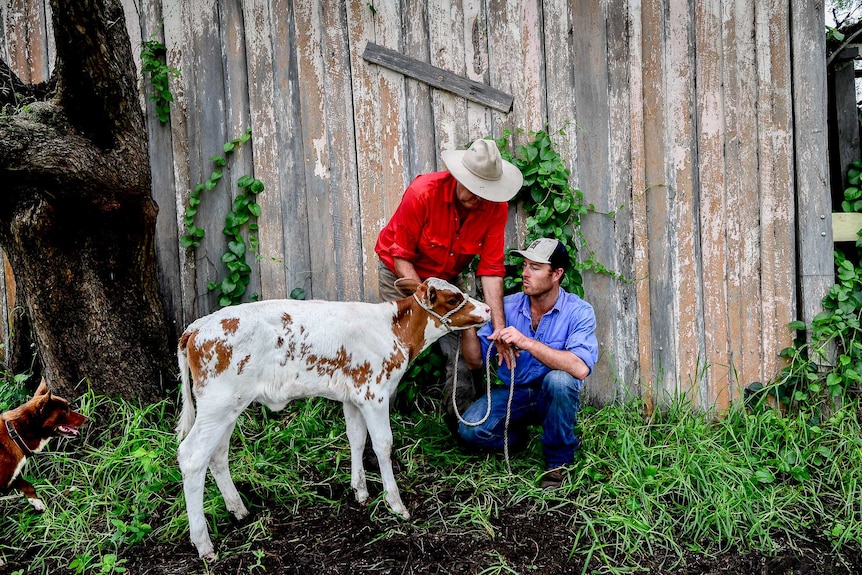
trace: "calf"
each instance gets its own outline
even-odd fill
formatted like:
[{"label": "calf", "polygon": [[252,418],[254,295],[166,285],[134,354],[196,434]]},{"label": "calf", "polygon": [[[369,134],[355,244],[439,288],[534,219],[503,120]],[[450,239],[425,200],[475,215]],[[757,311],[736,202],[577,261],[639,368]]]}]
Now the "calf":
[{"label": "calf", "polygon": [[237,417],[249,404],[256,401],[279,411],[292,399],[319,396],[342,402],[351,454],[351,484],[358,502],[365,503],[369,497],[362,457],[367,431],[378,459],[386,500],[392,510],[406,519],[410,516],[400,497],[391,466],[392,435],[389,423],[389,401],[409,363],[435,341],[449,331],[484,325],[490,318],[490,307],[461,293],[455,286],[433,277],[415,287],[413,295],[394,302],[378,303],[281,300],[262,301],[224,308],[191,324],[180,337],[178,351],[183,406],[177,430],[181,442],[177,455],[182,473],[191,540],[202,558],[215,559],[203,512],[203,491],[207,465],[212,473],[229,509],[238,520],[249,514],[232,481],[228,466],[228,445]]}]

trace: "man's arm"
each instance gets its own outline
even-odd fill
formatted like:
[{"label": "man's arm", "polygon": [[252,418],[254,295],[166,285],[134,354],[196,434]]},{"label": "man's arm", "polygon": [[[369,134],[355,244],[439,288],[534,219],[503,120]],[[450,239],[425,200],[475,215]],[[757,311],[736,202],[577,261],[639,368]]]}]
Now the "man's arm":
[{"label": "man's arm", "polygon": [[498,352],[498,362],[505,361],[508,368],[513,369],[515,365],[515,354],[511,347],[504,341],[497,337],[501,330],[506,327],[506,321],[503,303],[503,278],[498,276],[481,276],[481,282],[485,303],[488,304],[491,310],[491,322],[493,329],[493,333],[488,338],[496,343]]},{"label": "man's arm", "polygon": [[515,328],[510,326],[500,331],[498,341],[502,340],[518,349],[526,351],[532,355],[535,359],[553,370],[560,370],[565,371],[579,380],[585,379],[590,374],[590,369],[584,361],[575,354],[567,350],[559,350],[552,348],[537,340],[528,337]]},{"label": "man's arm", "polygon": [[415,269],[414,264],[410,261],[402,258],[394,257],[393,260],[394,260],[395,274],[398,278],[402,278],[414,280],[418,283],[422,281]]},{"label": "man's arm", "polygon": [[468,369],[472,371],[483,367],[482,346],[478,336],[476,328],[470,328],[465,330],[461,331],[461,352]]}]

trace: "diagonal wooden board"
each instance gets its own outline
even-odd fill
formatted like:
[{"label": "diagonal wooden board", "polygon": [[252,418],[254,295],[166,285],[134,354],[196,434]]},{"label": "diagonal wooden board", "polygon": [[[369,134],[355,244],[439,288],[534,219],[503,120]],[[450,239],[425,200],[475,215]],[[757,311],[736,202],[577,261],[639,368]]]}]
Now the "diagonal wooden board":
[{"label": "diagonal wooden board", "polygon": [[396,51],[368,42],[362,57],[368,61],[385,67],[425,83],[436,88],[448,91],[508,114],[513,108],[513,96],[484,84],[467,79],[448,71],[408,57]]}]

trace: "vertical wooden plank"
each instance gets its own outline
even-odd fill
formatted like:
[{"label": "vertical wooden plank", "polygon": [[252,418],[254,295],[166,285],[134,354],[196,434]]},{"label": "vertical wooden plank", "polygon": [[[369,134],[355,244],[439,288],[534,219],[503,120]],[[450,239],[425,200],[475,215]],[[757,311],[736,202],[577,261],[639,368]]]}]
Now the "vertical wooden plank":
[{"label": "vertical wooden plank", "polygon": [[791,335],[786,325],[795,318],[796,302],[796,258],[789,256],[796,253],[794,226],[794,166],[790,85],[791,87],[789,47],[783,39],[789,27],[789,3],[785,0],[759,0],[755,5],[758,81],[759,168],[761,203],[761,235],[760,304],[762,308],[763,323],[764,379],[777,375],[780,365],[777,352],[791,342]]},{"label": "vertical wooden plank", "polygon": [[[186,130],[190,185],[192,187],[208,179],[215,166],[209,158],[221,151],[221,147],[226,140],[225,116],[224,71],[221,55],[217,3],[212,0],[194,0],[180,3],[181,19],[179,44],[189,57],[182,59],[180,69],[186,104]],[[206,236],[199,247],[194,250],[193,317],[207,314],[218,307],[216,295],[208,291],[207,282],[221,280],[224,273],[220,259],[226,248],[226,240],[221,231],[231,202],[225,183],[221,182],[215,189],[204,193],[196,218],[196,225],[206,230]]]},{"label": "vertical wooden plank", "polygon": [[[429,42],[432,65],[460,75],[465,75],[464,36],[459,34],[453,35],[452,30],[464,30],[463,11],[459,0],[432,0],[428,2],[429,25]],[[439,155],[441,150],[445,150],[463,148],[469,140],[466,122],[466,100],[454,94],[439,90],[432,90],[432,106],[437,144],[437,166],[444,167]]]},{"label": "vertical wooden plank", "polygon": [[[362,40],[368,31],[373,31],[373,12],[367,3],[353,1],[345,8],[341,2],[327,2],[323,12],[326,78],[327,119],[331,122],[330,126],[331,216],[335,242],[333,246],[335,267],[331,270],[336,279],[334,284],[323,283],[332,291],[324,291],[323,296],[332,298],[361,299],[365,298],[365,263],[362,249],[361,198],[378,196],[363,196],[363,181],[370,176],[376,184],[367,189],[373,194],[380,190],[380,179],[358,163],[359,152],[366,150],[365,146],[359,144],[358,126],[354,125],[355,119],[364,113],[371,113],[368,123],[360,120],[360,125],[372,128],[363,134],[363,143],[373,146],[378,110],[373,107],[373,86],[367,75],[367,67],[363,67],[361,55],[366,43]],[[355,75],[365,76],[360,83],[366,90],[360,97],[364,102],[362,111],[356,106]],[[320,279],[314,258],[316,250],[311,249],[311,255],[314,291],[318,294],[317,284]],[[374,156],[373,170],[379,174],[381,168],[379,151]],[[356,19],[363,23],[355,27]],[[309,213],[313,206],[309,198]]]},{"label": "vertical wooden plank", "polygon": [[[351,70],[355,139],[356,168],[358,177],[358,196],[362,211],[361,216],[367,227],[369,223],[376,241],[376,234],[391,214],[387,206],[404,191],[384,189],[381,167],[384,161],[380,140],[382,131],[379,102],[379,67],[364,61],[361,56],[367,41],[375,41],[375,12],[368,3],[360,0],[351,0],[347,5],[347,31],[351,60],[357,64]],[[370,256],[361,262],[363,275],[361,285],[362,296],[375,297],[377,293],[376,259]],[[368,247],[369,253],[373,253],[373,242]]]},{"label": "vertical wooden plank", "polygon": [[697,173],[700,191],[699,212],[699,224],[702,268],[704,345],[705,349],[703,378],[696,390],[701,406],[725,411],[729,403],[729,387],[728,308],[726,279],[727,275],[727,259],[725,251],[729,240],[726,217],[728,207],[726,201],[723,83],[723,57],[724,51],[721,12],[721,0],[705,0],[697,4],[695,21],[697,90],[696,97],[698,123],[697,144]]},{"label": "vertical wooden plank", "polygon": [[673,376],[666,368],[666,385],[678,385],[677,391],[692,397],[699,382],[704,359],[700,325],[702,311],[701,270],[698,250],[697,193],[694,162],[696,157],[694,115],[694,48],[691,30],[694,25],[691,4],[686,0],[670,0],[667,26],[667,59],[666,91],[669,147],[668,161],[671,209],[669,216],[671,255],[671,290],[674,312],[672,316],[676,327],[674,351],[664,365],[675,364]]},{"label": "vertical wooden plank", "polygon": [[[675,287],[672,278],[670,207],[672,188],[666,165],[671,145],[666,134],[668,118],[676,118],[668,107],[668,97],[665,91],[665,77],[667,73],[664,4],[661,0],[646,0],[642,8],[643,139],[650,144],[643,147],[644,183],[642,190],[644,202],[643,226],[646,232],[646,251],[648,287],[648,301],[641,300],[640,310],[649,309],[649,331],[641,335],[649,341],[649,351],[642,348],[640,356],[649,355],[652,361],[646,367],[655,381],[655,401],[664,403],[676,390],[677,373],[674,298]],[[641,329],[647,328],[642,322]]]},{"label": "vertical wooden plank", "polygon": [[[660,319],[673,317],[672,301],[670,294],[670,271],[668,224],[668,206],[669,186],[664,166],[667,149],[664,124],[666,120],[663,76],[665,72],[664,10],[662,0],[646,0],[641,8],[642,34],[642,82],[643,96],[642,105],[643,139],[651,144],[643,147],[643,185],[641,194],[644,200],[643,220],[646,272],[642,277],[646,280],[646,301],[641,300],[639,310],[649,310],[649,332],[643,331],[641,337],[647,341],[646,346],[641,348],[641,357],[648,355],[652,361],[645,366],[654,382],[654,401],[660,404],[667,400],[665,364],[671,367],[671,379],[676,377],[675,363],[666,362],[673,348],[673,342],[668,322]],[[647,327],[642,319],[640,329]]]},{"label": "vertical wooden plank", "polygon": [[[481,83],[488,84],[489,78],[488,57],[487,16],[485,12],[483,0],[462,0],[463,20],[465,76],[470,79]],[[494,135],[492,131],[492,117],[491,109],[475,102],[467,101],[466,106],[467,139],[470,141],[487,136]]]},{"label": "vertical wooden plank", "polygon": [[[231,140],[242,135],[251,127],[249,93],[244,14],[240,2],[227,2],[219,4],[219,24],[221,32],[221,40],[220,44],[224,70],[225,125],[225,140]],[[224,175],[223,179],[226,195],[233,201],[240,193],[237,183],[243,175],[254,176],[253,155],[253,147],[257,144],[252,133],[252,145],[241,146],[230,154],[230,158],[223,171]],[[260,296],[261,289],[259,265],[254,253],[250,251],[246,253],[246,262],[251,268],[250,281],[243,301],[249,301]],[[258,236],[257,232],[246,230],[243,234],[247,242],[249,235]],[[223,150],[218,150],[212,155],[223,155]]]},{"label": "vertical wooden plank", "polygon": [[844,49],[831,64],[827,72],[830,95],[834,97],[834,101],[830,100],[829,119],[830,123],[835,129],[829,133],[830,163],[830,178],[833,199],[838,206],[843,199],[843,191],[847,185],[847,171],[853,161],[862,159],[862,150],[860,144],[860,133],[855,83],[855,57],[843,55],[847,53],[858,53],[858,48]]},{"label": "vertical wooden plank", "polygon": [[[361,299],[363,291],[360,243],[358,192],[355,157],[356,153],[353,125],[350,82],[347,15],[336,2],[324,5],[312,2],[296,5],[297,29],[304,32],[297,35],[299,82],[307,87],[300,97],[302,139],[312,145],[304,147],[305,161],[305,176],[309,225],[315,231],[310,250],[313,297],[328,299]],[[328,249],[315,249],[326,245]]]},{"label": "vertical wooden plank", "polygon": [[[379,232],[394,212],[408,183],[405,167],[407,128],[405,100],[405,81],[401,74],[378,66],[376,87],[379,110],[378,145],[380,149],[380,169],[382,195],[374,196],[360,194],[359,200],[363,208],[363,217],[371,216],[367,220],[378,224],[362,226],[362,245],[361,258],[364,275],[364,297],[375,300],[378,296],[377,259],[374,249]],[[380,45],[398,51],[402,50],[401,9],[400,2],[386,2],[376,5],[374,21],[375,42]],[[377,208],[366,212],[366,206]],[[381,196],[384,201],[379,203]]]},{"label": "vertical wooden plank", "polygon": [[[559,152],[566,159],[571,170],[573,182],[580,182],[577,142],[576,112],[575,99],[571,97],[571,87],[575,85],[576,68],[573,63],[573,40],[575,36],[572,10],[572,3],[567,0],[545,0],[543,4],[544,38],[543,43],[545,63],[547,114],[547,124],[550,132],[565,131],[565,135],[560,135],[555,139]],[[585,35],[578,24],[578,36]]]},{"label": "vertical wooden plank", "polygon": [[757,82],[754,4],[746,0],[736,0],[723,5],[724,50],[726,62],[724,67],[726,162],[726,203],[729,215],[727,241],[728,284],[729,362],[733,379],[730,389],[730,401],[738,399],[742,386],[761,378],[760,367],[762,352],[761,335],[762,325],[759,279],[760,261],[760,192],[757,174]]},{"label": "vertical wooden plank", "polygon": [[[340,43],[328,47],[324,25],[324,8],[322,3],[313,1],[294,2],[297,31],[296,43],[298,82],[303,88],[300,99],[301,119],[299,136],[310,145],[303,146],[308,225],[314,232],[313,243],[330,247],[324,250],[310,249],[311,281],[314,298],[336,299],[336,267],[335,240],[333,227],[331,190],[331,147],[327,126],[345,121],[344,116],[337,113],[332,119],[328,118],[326,102],[329,97],[335,99],[337,94],[326,94],[326,71],[324,61],[324,50],[338,50]],[[344,101],[336,103],[341,105],[342,110],[348,107]],[[328,6],[330,14],[334,7]]]},{"label": "vertical wooden plank", "polygon": [[[520,0],[516,1],[488,0],[488,13],[490,86],[514,95],[513,111],[508,114],[493,112],[494,132],[497,136],[507,129],[515,132],[511,139],[514,149],[528,137],[529,132],[544,128],[546,113],[543,98],[545,83],[543,72],[544,64],[538,32],[540,28],[540,0]],[[523,245],[525,222],[522,213],[512,204],[510,208],[506,232],[506,243],[508,248]],[[525,134],[518,134],[519,129],[526,130]]]},{"label": "vertical wooden plank", "polygon": [[[631,23],[628,0],[613,0],[607,4],[606,18],[607,22],[608,95],[609,117],[608,135],[609,145],[608,157],[609,165],[608,206],[615,216],[605,216],[609,239],[613,239],[608,267],[630,279],[635,277],[635,247],[633,213],[631,208],[633,199],[631,142],[641,127],[632,125],[630,114],[631,87],[630,70],[630,56],[633,40],[628,33]],[[611,326],[608,358],[610,375],[614,380],[608,381],[609,399],[627,400],[640,394],[638,364],[637,287],[632,283],[612,278],[610,293],[614,315],[608,319]]]},{"label": "vertical wooden plank", "polygon": [[[406,172],[405,179],[408,184],[418,175],[438,170],[436,133],[431,101],[431,89],[425,83],[406,77],[405,88],[406,144]],[[402,22],[404,30],[404,51],[406,55],[422,62],[430,62],[428,7],[426,0],[405,0]],[[376,258],[371,261],[371,265],[376,265]],[[389,208],[394,212],[394,205]]]},{"label": "vertical wooden plank", "polygon": [[[633,243],[633,276],[635,291],[637,325],[636,330],[637,352],[632,357],[639,367],[635,372],[637,380],[641,382],[640,396],[642,397],[647,415],[652,414],[655,405],[657,372],[653,363],[650,285],[650,255],[647,193],[647,152],[661,145],[660,141],[652,142],[648,148],[645,144],[647,131],[646,118],[646,95],[645,84],[651,73],[645,70],[644,59],[650,57],[650,48],[654,47],[647,42],[648,37],[640,0],[628,0],[629,20],[629,74],[631,142],[631,153],[630,157],[632,192],[631,210]],[[657,41],[654,31],[649,37],[653,42]],[[651,133],[656,126],[650,125]]]},{"label": "vertical wooden plank", "polygon": [[[590,0],[572,0],[572,12],[578,15],[579,25],[592,32],[588,34],[574,34],[572,67],[582,72],[574,75],[572,98],[578,110],[590,111],[577,117],[578,135],[577,143],[578,175],[577,186],[583,191],[586,201],[594,205],[598,212],[585,215],[581,222],[581,230],[587,241],[581,249],[581,260],[593,255],[596,260],[609,267],[613,265],[614,235],[611,221],[601,213],[610,212],[610,164],[609,103],[607,30],[604,12],[595,8],[595,3]],[[591,303],[596,313],[597,321],[596,335],[599,343],[600,358],[589,380],[589,395],[591,402],[601,404],[613,397],[612,351],[613,319],[616,315],[611,295],[613,288],[612,279],[607,276],[589,272],[583,275],[585,299]]]},{"label": "vertical wooden plank", "polygon": [[285,266],[290,266],[289,255],[290,250],[284,244],[284,222],[282,208],[281,170],[282,158],[276,135],[276,112],[284,103],[276,100],[274,84],[274,62],[272,21],[269,2],[258,0],[244,0],[242,6],[248,62],[248,76],[249,120],[252,131],[252,147],[255,176],[264,183],[265,191],[256,198],[262,210],[258,220],[260,248],[260,290],[263,298],[285,297],[287,291]]},{"label": "vertical wooden plank", "polygon": [[[275,122],[271,158],[277,169],[275,187],[268,192],[279,198],[279,219],[272,222],[270,238],[278,243],[279,261],[266,257],[269,244],[263,248],[263,256],[271,274],[279,280],[277,297],[288,297],[293,289],[300,288],[311,298],[313,292],[310,236],[317,232],[309,227],[304,155],[306,146],[313,147],[319,143],[305,140],[301,135],[303,129],[301,96],[307,89],[300,80],[299,67],[300,58],[299,39],[313,32],[299,27],[296,3],[291,0],[269,2],[272,77],[272,111]],[[261,60],[260,74],[266,74],[268,61]],[[280,230],[281,236],[275,240]],[[276,276],[277,267],[281,268]]]},{"label": "vertical wooden plank", "polygon": [[[171,125],[161,123],[155,113],[155,104],[150,101],[152,86],[149,77],[142,77],[140,81],[148,134],[150,167],[151,171],[153,198],[159,207],[155,230],[156,258],[160,287],[171,337],[175,340],[185,326],[183,307],[182,269],[180,260],[179,233],[178,220],[182,219],[182,213],[178,213],[173,154],[171,138]],[[140,71],[140,47],[145,40],[156,39],[164,44],[166,40],[162,24],[163,20],[161,2],[145,2],[141,7],[139,38],[132,40],[137,66]],[[169,79],[172,94],[175,90],[176,79]],[[173,116],[177,116],[174,103],[172,107]]]},{"label": "vertical wooden plank", "polygon": [[24,83],[36,83],[46,81],[50,76],[47,34],[47,23],[51,18],[44,3],[40,1],[10,0],[4,13],[6,36],[7,63]]},{"label": "vertical wooden plank", "polygon": [[[173,176],[178,234],[183,235],[187,229],[184,220],[184,215],[191,189],[191,168],[189,160],[189,122],[188,118],[189,102],[186,94],[191,84],[186,72],[192,68],[190,51],[186,47],[183,24],[182,0],[162,0],[162,5],[164,42],[167,49],[166,62],[169,67],[180,71],[180,76],[171,80],[171,90],[174,100],[171,107],[170,124],[170,154],[173,160]],[[196,292],[195,287],[194,250],[178,250],[180,276],[182,317],[180,325],[184,326],[201,315],[195,307]]]},{"label": "vertical wooden plank", "polygon": [[829,184],[826,106],[827,96],[825,70],[825,36],[823,32],[824,6],[822,1],[790,0],[791,15],[790,22],[792,53],[792,93],[797,192],[796,199],[800,276],[800,301],[802,318],[808,326],[822,309],[821,301],[834,283],[833,260],[823,255],[832,253],[831,220],[831,198]]}]

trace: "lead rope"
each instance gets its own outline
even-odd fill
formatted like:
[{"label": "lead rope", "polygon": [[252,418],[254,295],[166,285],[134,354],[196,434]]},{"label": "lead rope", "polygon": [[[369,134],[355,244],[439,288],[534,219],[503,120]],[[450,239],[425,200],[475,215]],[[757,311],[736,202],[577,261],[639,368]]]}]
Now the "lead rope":
[{"label": "lead rope", "polygon": [[[453,383],[452,398],[453,407],[458,421],[469,427],[475,427],[485,422],[489,416],[491,411],[491,389],[490,358],[492,346],[496,347],[495,343],[491,342],[486,353],[485,364],[487,408],[485,415],[479,421],[473,422],[469,422],[464,419],[458,409],[456,400],[458,371],[457,366],[460,355],[460,342],[456,349],[455,364]],[[511,405],[513,400],[514,386],[514,369],[510,369],[510,382],[504,427],[504,457],[508,473],[512,476],[512,471],[510,463],[509,450],[508,432],[511,414]]]},{"label": "lead rope", "polygon": [[[460,357],[460,334],[459,343],[456,349],[452,402],[455,413],[459,421],[467,426],[474,427],[480,425],[486,421],[490,414],[491,406],[491,391],[490,358],[491,346],[489,345],[486,355],[486,390],[488,408],[483,418],[473,423],[464,420],[458,409],[456,401],[458,369],[457,364]],[[509,453],[508,431],[511,414],[511,405],[513,400],[514,384],[514,369],[510,369],[511,379],[504,426],[504,455],[508,474],[512,475]],[[421,307],[430,314],[436,317],[451,334],[452,330],[449,326],[449,316],[461,309],[468,302],[466,297],[458,307],[452,310],[444,316],[440,316],[421,301],[414,292],[412,296]],[[404,278],[398,278],[393,283],[393,287],[398,291],[403,294],[398,286],[398,281]],[[491,342],[495,347],[495,343]]]}]

